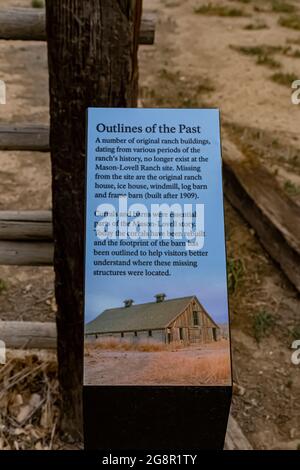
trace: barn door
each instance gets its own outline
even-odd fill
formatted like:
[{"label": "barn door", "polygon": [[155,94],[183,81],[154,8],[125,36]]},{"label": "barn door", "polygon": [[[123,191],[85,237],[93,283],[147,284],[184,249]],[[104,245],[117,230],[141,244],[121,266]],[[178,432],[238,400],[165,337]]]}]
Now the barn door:
[{"label": "barn door", "polygon": [[166,343],[169,344],[171,343],[172,339],[171,333],[171,329],[169,327],[166,331]]},{"label": "barn door", "polygon": [[212,328],[213,334],[213,340],[216,341],[217,341],[217,329],[216,328]]}]

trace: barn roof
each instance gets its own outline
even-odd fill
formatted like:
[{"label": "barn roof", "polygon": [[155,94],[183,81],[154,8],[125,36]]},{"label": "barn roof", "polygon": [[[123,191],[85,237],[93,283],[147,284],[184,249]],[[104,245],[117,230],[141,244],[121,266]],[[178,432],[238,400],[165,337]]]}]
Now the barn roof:
[{"label": "barn roof", "polygon": [[127,307],[108,309],[104,311],[95,319],[85,325],[85,334],[100,332],[107,333],[129,331],[147,330],[165,328],[184,310],[193,299],[199,302],[195,296],[189,296],[175,299],[165,300],[162,302],[153,302],[134,305]]}]

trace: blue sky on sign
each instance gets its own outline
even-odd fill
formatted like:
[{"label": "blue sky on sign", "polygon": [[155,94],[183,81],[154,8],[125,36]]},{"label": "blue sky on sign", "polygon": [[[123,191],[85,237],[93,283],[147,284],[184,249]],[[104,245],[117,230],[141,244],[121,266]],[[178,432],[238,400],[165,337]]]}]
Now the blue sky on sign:
[{"label": "blue sky on sign", "polygon": [[[219,111],[214,109],[206,110],[136,109],[90,108],[88,114],[88,154],[87,179],[85,296],[85,322],[90,321],[106,309],[122,306],[125,299],[132,298],[137,303],[153,302],[155,294],[164,292],[169,299],[192,295],[196,296],[216,322],[228,323],[228,314],[223,204],[219,123]],[[202,251],[208,251],[208,256],[198,257],[194,256],[188,257],[192,261],[198,261],[198,268],[187,267],[171,268],[171,276],[154,277],[150,276],[137,277],[131,276],[94,276],[93,271],[102,267],[94,266],[93,245],[97,239],[93,225],[95,212],[99,204],[104,203],[118,205],[118,200],[94,198],[95,188],[95,151],[97,138],[116,138],[141,139],[145,137],[154,139],[161,138],[194,139],[208,139],[212,145],[204,146],[201,155],[208,158],[208,163],[201,164],[202,184],[207,184],[209,189],[200,191],[196,200],[184,199],[180,200],[164,199],[164,203],[204,204],[205,224],[205,241]],[[155,123],[178,129],[181,124],[183,129],[202,127],[202,133],[161,134],[157,132],[145,134],[144,129],[151,127]],[[121,125],[141,127],[144,131],[135,134],[103,132],[97,132],[96,127],[100,122],[109,127],[120,123],[118,130],[123,130]],[[161,203],[161,200],[143,199],[128,199],[128,205],[139,202],[144,204],[150,210],[150,203]],[[163,256],[159,260],[172,261],[182,258]],[[156,258],[146,255],[141,258],[145,261],[150,260],[154,261]],[[129,145],[140,148],[141,144],[134,143]],[[125,268],[114,266],[113,270],[122,270]],[[106,259],[111,260],[116,259],[110,254]],[[161,175],[166,173],[162,170],[154,174]],[[176,145],[182,150],[187,145]],[[160,148],[160,144],[153,144],[152,147]],[[96,249],[109,249],[106,247],[96,247]],[[132,175],[140,172],[132,170]],[[174,175],[179,173],[174,168]],[[148,247],[153,251],[157,248]],[[107,173],[116,173],[108,170]]]}]

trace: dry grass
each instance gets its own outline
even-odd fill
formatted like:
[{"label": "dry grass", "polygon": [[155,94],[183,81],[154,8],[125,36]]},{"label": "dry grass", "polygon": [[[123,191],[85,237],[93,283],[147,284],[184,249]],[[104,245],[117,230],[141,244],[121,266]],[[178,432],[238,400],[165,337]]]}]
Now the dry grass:
[{"label": "dry grass", "polygon": [[171,349],[167,346],[162,345],[163,350],[154,351],[135,349],[124,350],[120,349],[100,349],[94,346],[85,357],[85,383],[96,385],[125,385],[208,385],[222,385],[230,383],[230,364],[229,343],[227,339],[203,345],[196,345]]},{"label": "dry grass", "polygon": [[163,357],[161,361],[151,364],[145,373],[145,379],[148,383],[151,377],[151,383],[160,384],[172,384],[175,380],[176,384],[207,385],[215,385],[229,383],[231,370],[230,367],[230,359],[228,351],[218,352],[212,355],[198,358],[185,356],[186,357],[176,357],[176,362],[171,356]]},{"label": "dry grass", "polygon": [[40,351],[36,352],[20,350],[16,351],[8,351],[6,364],[0,367],[0,450],[78,450],[83,448],[83,443],[74,443],[67,434],[63,441],[59,433],[60,405],[60,398],[57,371],[57,364],[56,355],[47,351]]},{"label": "dry grass", "polygon": [[57,423],[59,418],[59,398],[57,376],[57,363],[52,357],[47,360],[39,358],[35,355],[31,355],[23,357],[15,357],[8,353],[8,361],[0,370],[0,380],[1,384],[0,397],[0,450],[37,450],[58,448],[55,443]]},{"label": "dry grass", "polygon": [[236,124],[231,123],[226,125],[226,129],[232,139],[246,156],[250,159],[254,157],[259,159],[262,163],[267,164],[271,169],[274,164],[290,172],[300,175],[300,153],[298,148],[290,144],[290,141],[286,140],[281,140],[283,136],[280,136],[280,141],[279,138],[278,132],[275,138],[273,133],[269,133],[263,130],[256,128],[240,126]]},{"label": "dry grass", "polygon": [[280,68],[281,64],[276,60],[274,59],[273,54],[279,53],[286,54],[290,48],[288,47],[277,46],[265,45],[258,46],[230,46],[232,49],[245,55],[256,57],[256,65],[264,65],[270,68]]},{"label": "dry grass", "polygon": [[214,87],[210,79],[204,76],[193,78],[184,74],[184,75],[178,72],[172,72],[163,67],[158,73],[159,86],[151,88],[147,87],[142,87],[140,90],[140,97],[145,107],[173,107],[175,102],[177,108],[189,108],[204,107],[204,98],[207,99],[214,90]]},{"label": "dry grass", "polygon": [[94,350],[105,350],[128,351],[152,352],[168,350],[168,345],[160,343],[153,341],[139,341],[135,343],[125,340],[127,339],[120,340],[113,338],[103,338],[91,342],[87,342],[85,346],[85,350],[87,355],[91,353]]}]

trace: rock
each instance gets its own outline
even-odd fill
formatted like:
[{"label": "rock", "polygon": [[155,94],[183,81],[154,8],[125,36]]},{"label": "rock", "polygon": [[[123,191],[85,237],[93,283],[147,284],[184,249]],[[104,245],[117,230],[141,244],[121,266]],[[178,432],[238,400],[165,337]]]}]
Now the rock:
[{"label": "rock", "polygon": [[32,288],[32,284],[29,284],[25,286],[24,291],[26,293],[30,292]]},{"label": "rock", "polygon": [[23,434],[26,434],[26,431],[24,429],[20,428],[16,428],[14,431],[14,435],[17,436],[19,436]]},{"label": "rock", "polygon": [[32,394],[29,400],[28,404],[21,406],[20,410],[16,418],[16,421],[21,424],[22,423],[26,422],[26,420],[30,418],[34,410],[38,409],[42,401],[40,395],[36,393]]},{"label": "rock", "polygon": [[17,394],[14,400],[14,405],[19,406],[23,405],[24,401],[23,402],[23,398],[21,394]]},{"label": "rock", "polygon": [[19,412],[16,418],[16,420],[18,423],[22,423],[22,422],[26,421],[26,420],[30,414],[32,410],[32,407],[28,404],[21,407]]},{"label": "rock", "polygon": [[234,395],[243,396],[245,395],[246,389],[242,386],[234,382],[233,385],[233,393]]},{"label": "rock", "polygon": [[41,396],[39,394],[35,393],[33,394],[32,394],[29,401],[29,405],[33,408],[37,407],[40,404],[41,400]]},{"label": "rock", "polygon": [[53,417],[51,411],[51,410],[47,404],[45,404],[42,409],[40,424],[43,428],[47,428],[51,427],[52,424],[53,426]]},{"label": "rock", "polygon": [[19,449],[19,445],[17,441],[14,441],[14,449],[18,451]]}]

